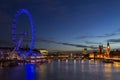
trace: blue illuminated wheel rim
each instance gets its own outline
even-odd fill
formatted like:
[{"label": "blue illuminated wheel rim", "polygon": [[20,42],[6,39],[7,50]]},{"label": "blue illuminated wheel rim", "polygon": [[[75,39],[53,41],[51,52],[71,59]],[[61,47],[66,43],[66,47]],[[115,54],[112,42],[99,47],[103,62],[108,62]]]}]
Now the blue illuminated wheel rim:
[{"label": "blue illuminated wheel rim", "polygon": [[17,46],[17,42],[16,35],[17,34],[16,29],[16,23],[19,16],[24,13],[27,15],[30,21],[32,34],[32,38],[31,36],[32,40],[31,38],[30,48],[26,55],[29,56],[31,54],[34,47],[35,39],[35,32],[34,23],[32,17],[30,13],[27,9],[21,9],[19,10],[18,10],[15,16],[13,22],[13,24],[12,29],[13,27],[12,33],[13,37],[12,35],[12,40],[14,41],[14,45]]}]

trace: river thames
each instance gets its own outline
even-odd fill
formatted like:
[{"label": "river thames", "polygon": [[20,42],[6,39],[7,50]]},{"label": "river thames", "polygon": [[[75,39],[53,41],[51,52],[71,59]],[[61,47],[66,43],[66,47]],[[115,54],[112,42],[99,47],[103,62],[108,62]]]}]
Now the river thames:
[{"label": "river thames", "polygon": [[0,68],[0,80],[120,80],[120,64],[118,64],[104,63],[100,61],[86,60],[61,60],[63,61],[57,60],[48,60],[48,62],[47,63],[39,64],[20,64],[19,66],[15,67],[8,67]]}]

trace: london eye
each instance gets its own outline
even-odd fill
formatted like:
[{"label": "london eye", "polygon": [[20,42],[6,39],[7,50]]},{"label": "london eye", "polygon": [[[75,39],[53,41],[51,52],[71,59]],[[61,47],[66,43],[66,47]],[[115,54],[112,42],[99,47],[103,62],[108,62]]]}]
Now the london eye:
[{"label": "london eye", "polygon": [[[35,30],[34,23],[32,17],[30,13],[27,9],[20,9],[20,11],[19,9],[15,15],[14,20],[13,18],[12,32],[12,38],[14,45],[14,50],[17,51],[17,54],[20,50],[21,46],[23,46],[27,45],[29,49],[26,51],[25,55],[28,56],[32,54],[32,51],[34,47],[35,41]],[[21,26],[25,24],[25,21],[22,21],[22,24],[19,25],[21,25],[20,27],[17,23],[19,22],[19,17],[23,14],[27,15],[27,16],[29,20],[30,26],[25,29],[26,26]],[[29,29],[29,33],[28,31]]]}]

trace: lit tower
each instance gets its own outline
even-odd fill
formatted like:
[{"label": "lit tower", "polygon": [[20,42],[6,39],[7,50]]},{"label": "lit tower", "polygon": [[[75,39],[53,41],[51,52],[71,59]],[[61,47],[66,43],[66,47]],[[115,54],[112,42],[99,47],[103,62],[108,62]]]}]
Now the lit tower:
[{"label": "lit tower", "polygon": [[108,41],[107,46],[106,53],[109,57],[110,51],[110,46]]}]

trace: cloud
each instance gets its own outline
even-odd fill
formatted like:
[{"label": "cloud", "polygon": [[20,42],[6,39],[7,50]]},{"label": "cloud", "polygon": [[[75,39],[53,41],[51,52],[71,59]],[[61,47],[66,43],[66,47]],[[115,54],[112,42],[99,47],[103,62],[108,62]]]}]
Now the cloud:
[{"label": "cloud", "polygon": [[72,46],[76,47],[87,48],[96,49],[98,48],[94,46],[90,46],[79,44],[67,43],[55,41],[44,39],[38,39],[37,42],[41,41],[40,42],[42,41],[43,42],[49,43],[60,44],[68,46]]},{"label": "cloud", "polygon": [[89,36],[85,35],[77,37],[76,38],[76,39],[80,39],[93,38],[103,38],[110,37],[120,34],[120,33],[114,32],[112,33],[106,34],[95,36],[91,35]]},{"label": "cloud", "polygon": [[116,32],[120,32],[120,28],[119,27],[116,31]]},{"label": "cloud", "polygon": [[81,36],[75,38],[77,39],[83,39],[90,38],[94,38],[96,36],[90,36],[85,35]]},{"label": "cloud", "polygon": [[75,38],[77,39],[81,39],[94,38],[106,38],[115,36],[120,34],[120,28],[110,33],[108,33],[101,35],[95,36],[97,35],[85,35],[81,36]]},{"label": "cloud", "polygon": [[67,43],[61,43],[61,44],[70,46],[81,47],[87,47],[89,46],[77,44]]},{"label": "cloud", "polygon": [[41,39],[37,39],[37,42],[41,41],[44,42],[50,43],[61,44],[60,42],[52,41],[53,40]]},{"label": "cloud", "polygon": [[120,42],[120,39],[108,39],[107,42],[116,42],[114,43]]},{"label": "cloud", "polygon": [[84,42],[87,44],[100,44],[98,42],[86,41]]},{"label": "cloud", "polygon": [[95,37],[99,37],[97,38],[102,37],[100,38],[111,37],[117,35],[117,33],[108,33],[110,34],[106,34],[99,36],[93,36]]},{"label": "cloud", "polygon": [[98,47],[92,46],[87,47],[93,49],[98,49]]}]

